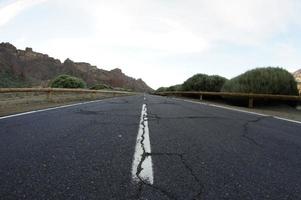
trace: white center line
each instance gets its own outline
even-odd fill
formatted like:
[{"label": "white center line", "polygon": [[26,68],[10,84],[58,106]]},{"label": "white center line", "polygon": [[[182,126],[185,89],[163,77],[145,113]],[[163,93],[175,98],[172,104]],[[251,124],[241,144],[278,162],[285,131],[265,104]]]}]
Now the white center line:
[{"label": "white center line", "polygon": [[139,128],[136,142],[136,146],[132,166],[132,178],[134,182],[138,182],[142,181],[146,182],[152,185],[154,180],[153,176],[153,172],[152,159],[150,155],[151,151],[150,143],[149,132],[147,117],[147,109],[146,104],[143,104],[141,114],[141,116]]}]

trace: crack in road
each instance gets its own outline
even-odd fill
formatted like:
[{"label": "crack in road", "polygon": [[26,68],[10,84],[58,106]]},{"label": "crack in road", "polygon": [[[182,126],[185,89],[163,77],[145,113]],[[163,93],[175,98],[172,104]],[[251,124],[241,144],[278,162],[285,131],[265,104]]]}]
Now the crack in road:
[{"label": "crack in road", "polygon": [[193,170],[187,163],[184,158],[184,154],[174,153],[151,153],[146,151],[145,144],[144,145],[145,139],[145,132],[146,126],[145,124],[148,119],[147,117],[147,113],[145,111],[143,115],[141,121],[142,133],[139,139],[139,143],[141,147],[142,151],[141,159],[137,167],[136,172],[136,176],[139,180],[138,191],[136,197],[137,199],[141,199],[143,188],[143,186],[147,186],[157,191],[162,194],[169,199],[176,200],[177,200],[177,197],[173,194],[161,188],[150,183],[149,180],[145,180],[145,177],[142,177],[141,174],[143,171],[143,164],[147,157],[152,156],[174,156],[179,157],[183,165],[199,186],[200,188],[198,192],[192,199],[192,200],[197,199],[201,199],[201,197],[203,190],[204,186],[193,171]]},{"label": "crack in road", "polygon": [[175,119],[175,120],[180,119],[178,120],[185,119],[226,119],[226,118],[215,116],[189,116],[173,117],[165,117],[167,116],[161,117],[160,116],[153,114],[149,114],[149,119],[153,120],[168,119],[172,120]]},{"label": "crack in road", "polygon": [[[145,131],[146,125],[145,125],[147,118],[147,114],[148,113],[144,112],[141,122],[142,130],[142,134],[141,134],[139,143],[142,149],[142,153],[140,162],[138,164],[136,171],[136,176],[139,180],[138,191],[136,197],[137,199],[141,199],[142,192],[143,188],[144,185],[152,188],[158,191],[170,199],[176,199],[173,195],[163,189],[160,188],[153,185],[146,180],[144,180],[144,177],[141,177],[141,174],[144,169],[143,168],[143,163],[150,154],[151,153],[146,151],[144,141],[145,143]],[[146,110],[146,107],[145,108]]]},{"label": "crack in road", "polygon": [[173,102],[166,100],[162,102],[150,103],[147,105],[176,105],[176,102]]},{"label": "crack in road", "polygon": [[[146,153],[146,156],[174,156],[178,157],[185,168],[193,178],[198,185],[199,186],[199,190],[196,195],[195,195],[190,199],[192,200],[201,199],[201,195],[202,195],[204,189],[204,185],[203,184],[194,172],[193,170],[185,160],[184,158],[184,154],[178,153],[167,153],[157,152],[154,152],[150,153]],[[176,200],[178,198],[171,196],[174,198],[170,198]],[[168,195],[172,196],[170,194]]]},{"label": "crack in road", "polygon": [[[137,115],[135,114],[119,114],[120,111],[121,113],[126,110],[128,109],[113,109],[109,111],[105,110],[88,110],[80,109],[74,112],[77,114],[90,115],[102,115],[119,116],[123,116],[137,118]],[[119,112],[118,113],[117,115],[115,112]]]},{"label": "crack in road", "polygon": [[108,101],[105,103],[112,104],[126,104],[130,103],[128,100],[124,99],[120,99],[120,101]]},{"label": "crack in road", "polygon": [[271,116],[260,116],[253,120],[249,120],[244,123],[243,126],[243,132],[241,136],[242,137],[259,147],[262,148],[263,148],[263,145],[257,142],[254,138],[250,137],[249,132],[249,127],[250,123],[255,123],[259,122],[264,119],[271,118]]},{"label": "crack in road", "polygon": [[202,115],[194,115],[186,116],[172,117],[164,116],[160,116],[157,114],[156,114],[149,112],[148,116],[148,120],[151,121],[156,121],[158,125],[159,123],[159,121],[163,119],[164,120],[175,120],[192,119],[228,119],[228,118],[216,116]]}]

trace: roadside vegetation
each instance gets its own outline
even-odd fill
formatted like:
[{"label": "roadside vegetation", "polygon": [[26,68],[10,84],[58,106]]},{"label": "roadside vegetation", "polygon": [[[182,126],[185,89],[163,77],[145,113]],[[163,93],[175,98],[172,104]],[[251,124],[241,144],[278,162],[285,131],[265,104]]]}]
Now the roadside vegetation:
[{"label": "roadside vegetation", "polygon": [[82,79],[68,75],[59,75],[50,83],[50,87],[55,88],[85,88],[86,86],[86,84]]},{"label": "roadside vegetation", "polygon": [[17,87],[27,87],[31,86],[29,84],[24,82],[20,77],[16,77],[11,74],[10,72],[4,71],[0,71],[0,88],[4,88]]},{"label": "roadside vegetation", "polygon": [[197,91],[220,92],[250,93],[272,94],[293,95],[298,95],[297,83],[291,73],[284,69],[276,67],[267,67],[265,68],[257,68],[246,72],[240,75],[229,80],[223,77],[216,75],[197,74],[189,78],[182,84],[177,85],[168,87],[161,87],[155,91],[157,92],[182,91]]},{"label": "roadside vegetation", "polygon": [[110,86],[105,84],[97,84],[89,88],[92,90],[111,90],[114,88]]},{"label": "roadside vegetation", "polygon": [[292,74],[285,70],[281,68],[276,68],[269,67],[265,68],[257,68],[246,72],[226,82],[223,87],[221,91],[225,92],[248,93],[273,94],[290,95],[298,95],[297,84]]},{"label": "roadside vegetation", "polygon": [[215,92],[219,92],[227,80],[226,78],[216,75],[208,76],[210,75],[202,74],[197,74],[188,79],[183,83],[182,87],[184,91],[202,91]]}]

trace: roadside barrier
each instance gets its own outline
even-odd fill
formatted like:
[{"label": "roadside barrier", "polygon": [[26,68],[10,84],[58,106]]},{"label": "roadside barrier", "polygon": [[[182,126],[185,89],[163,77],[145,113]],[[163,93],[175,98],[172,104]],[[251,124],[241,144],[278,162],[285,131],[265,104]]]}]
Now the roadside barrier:
[{"label": "roadside barrier", "polygon": [[301,102],[301,96],[285,95],[262,94],[246,93],[240,93],[220,92],[205,92],[201,91],[195,92],[192,91],[188,92],[184,92],[177,91],[173,92],[161,92],[155,93],[155,95],[168,96],[181,96],[194,95],[194,96],[198,95],[202,101],[204,96],[210,96],[229,97],[239,97],[248,99],[248,107],[253,109],[254,105],[254,100],[259,99],[272,100],[291,101]]}]

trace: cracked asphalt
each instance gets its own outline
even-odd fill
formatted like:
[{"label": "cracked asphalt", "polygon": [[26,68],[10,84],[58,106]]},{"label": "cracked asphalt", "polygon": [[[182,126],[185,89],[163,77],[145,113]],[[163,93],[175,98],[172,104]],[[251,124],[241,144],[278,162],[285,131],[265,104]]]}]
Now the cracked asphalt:
[{"label": "cracked asphalt", "polygon": [[[19,116],[0,120],[0,199],[115,199],[182,200],[205,199],[239,199],[249,200],[266,199],[278,200],[301,199],[301,125],[269,117],[265,117],[207,106],[164,97],[146,95],[146,101],[143,95],[114,98],[92,103],[71,107]],[[132,180],[131,171],[141,113],[142,104],[147,104],[147,115],[151,148],[151,153],[145,152],[144,158],[151,156],[153,165],[154,183],[150,184],[142,181],[136,183]],[[139,164],[139,173],[143,170]]]}]

